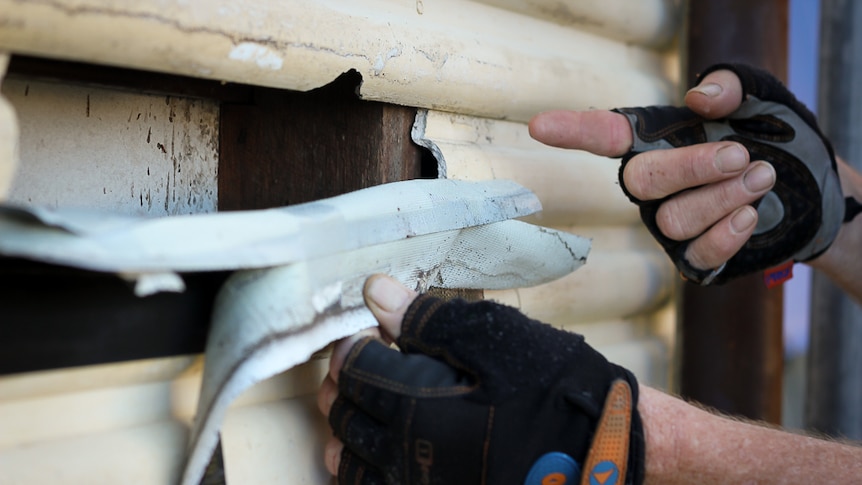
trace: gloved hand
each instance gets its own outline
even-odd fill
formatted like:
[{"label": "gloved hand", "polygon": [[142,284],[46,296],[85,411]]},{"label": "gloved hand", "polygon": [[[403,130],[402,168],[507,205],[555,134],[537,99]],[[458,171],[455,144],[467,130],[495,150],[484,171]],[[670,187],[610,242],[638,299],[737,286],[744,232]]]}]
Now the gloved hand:
[{"label": "gloved hand", "polygon": [[[639,206],[642,219],[652,234],[664,248],[686,279],[703,284],[722,283],[738,276],[774,267],[789,261],[806,261],[819,255],[829,247],[845,217],[845,204],[839,182],[834,154],[830,144],[818,128],[814,115],[803,105],[775,78],[766,72],[749,66],[737,64],[723,64],[710,67],[701,77],[720,69],[732,70],[739,77],[743,90],[743,102],[737,110],[725,119],[705,120],[687,108],[675,107],[626,108],[614,110],[626,116],[631,124],[635,140],[630,152],[623,157],[620,172],[620,183],[628,197]],[[774,188],[755,205],[758,212],[758,223],[754,233],[741,250],[722,267],[712,270],[701,270],[692,266],[685,258],[686,248],[693,239],[678,241],[666,237],[657,226],[656,215],[663,202],[677,194],[658,200],[639,200],[630,194],[621,176],[628,161],[639,153],[650,150],[671,148],[721,140],[734,140],[748,148],[752,160],[765,160],[774,166],[777,178]],[[854,207],[849,200],[847,207]]]},{"label": "gloved hand", "polygon": [[[644,476],[644,436],[637,408],[638,386],[632,373],[609,362],[585,343],[583,337],[534,321],[514,309],[491,302],[443,301],[423,294],[412,303],[403,320],[396,350],[375,338],[367,337],[351,347],[338,374],[338,396],[329,411],[329,423],[344,445],[338,469],[338,484],[555,485],[582,483],[613,484],[641,484]],[[577,465],[585,470],[581,478]]]}]

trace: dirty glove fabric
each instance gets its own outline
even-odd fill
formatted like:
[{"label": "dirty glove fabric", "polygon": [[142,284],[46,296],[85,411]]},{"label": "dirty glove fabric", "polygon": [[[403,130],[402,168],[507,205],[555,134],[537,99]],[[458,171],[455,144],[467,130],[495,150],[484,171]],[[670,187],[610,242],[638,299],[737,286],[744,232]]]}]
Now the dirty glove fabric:
[{"label": "dirty glove fabric", "polygon": [[[583,337],[531,320],[513,308],[486,301],[470,303],[459,300],[446,302],[423,294],[411,306],[403,322],[398,351],[371,337],[359,342],[350,351],[339,376],[339,395],[328,418],[336,436],[345,444],[338,476],[339,484],[541,485],[546,484],[574,484],[581,479],[576,465],[586,468],[582,483],[641,484],[644,476],[644,432],[636,409],[638,388],[632,373],[609,362],[585,343]],[[602,457],[602,451],[628,449],[618,461]],[[593,439],[601,417],[604,431],[597,434],[608,439]],[[630,427],[620,428],[616,417],[623,416]],[[589,459],[587,453],[596,440],[600,443]],[[624,428],[622,439],[612,435]],[[612,388],[616,397],[605,399]]]},{"label": "dirty glove fabric", "polygon": [[[814,115],[803,105],[774,77],[765,71],[742,64],[721,64],[710,67],[701,77],[716,70],[728,69],[736,73],[741,81],[744,101],[738,109],[725,119],[705,120],[684,107],[623,108],[616,111],[625,115],[631,124],[635,140],[631,151],[623,157],[619,178],[624,191],[640,208],[641,217],[653,235],[664,248],[686,279],[702,284],[723,283],[735,277],[774,267],[789,261],[806,261],[819,255],[829,247],[836,235],[845,215],[845,202],[841,192],[834,153],[829,142],[819,130]],[[633,197],[625,187],[622,174],[627,163],[637,154],[648,150],[665,149],[720,140],[732,140],[743,144],[750,152],[751,160],[767,160],[775,168],[777,176],[775,187],[755,204],[759,218],[754,234],[741,250],[722,268],[704,271],[692,267],[685,258],[685,252],[691,240],[675,241],[663,235],[655,222],[659,206],[667,199],[643,201]]]}]

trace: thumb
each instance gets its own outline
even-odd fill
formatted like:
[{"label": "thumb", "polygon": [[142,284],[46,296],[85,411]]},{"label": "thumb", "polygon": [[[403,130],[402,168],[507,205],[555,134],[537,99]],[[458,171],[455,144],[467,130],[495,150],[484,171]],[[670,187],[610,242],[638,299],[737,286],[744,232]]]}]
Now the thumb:
[{"label": "thumb", "polygon": [[401,335],[401,326],[404,315],[410,305],[419,294],[405,287],[398,281],[384,274],[375,274],[367,279],[363,291],[366,304],[378,321],[384,334],[394,341]]},{"label": "thumb", "polygon": [[698,85],[690,89],[684,97],[686,105],[696,113],[708,119],[716,119],[728,116],[738,108],[743,100],[743,91],[740,79],[733,71],[722,69],[710,73],[703,78]]}]

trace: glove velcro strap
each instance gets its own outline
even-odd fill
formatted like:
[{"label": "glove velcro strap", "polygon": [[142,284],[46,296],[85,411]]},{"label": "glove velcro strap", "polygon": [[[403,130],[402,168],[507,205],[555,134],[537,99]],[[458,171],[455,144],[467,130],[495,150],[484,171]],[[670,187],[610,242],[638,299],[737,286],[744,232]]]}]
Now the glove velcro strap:
[{"label": "glove velcro strap", "polygon": [[594,437],[583,468],[583,474],[581,478],[581,485],[625,483],[629,461],[630,437],[632,423],[633,407],[632,391],[627,381],[619,379],[612,383],[611,388],[606,398],[603,413],[595,432]]}]

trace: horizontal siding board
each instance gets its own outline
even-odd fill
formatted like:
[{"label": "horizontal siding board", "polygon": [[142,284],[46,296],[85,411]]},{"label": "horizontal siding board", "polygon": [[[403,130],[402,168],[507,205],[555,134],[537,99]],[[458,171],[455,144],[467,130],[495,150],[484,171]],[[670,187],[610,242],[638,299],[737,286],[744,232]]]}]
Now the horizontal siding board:
[{"label": "horizontal siding board", "polygon": [[[202,360],[198,357],[176,357],[7,376],[0,381],[0,483],[110,484],[121,483],[157,484],[175,483],[179,476],[202,378]],[[264,483],[257,478],[276,472],[282,478],[265,483],[325,483],[299,480],[323,476],[322,445],[328,436],[326,425],[315,404],[315,394],[328,369],[328,359],[316,358],[309,362],[254,386],[236,400],[227,415],[223,438],[224,456],[241,457],[269,465],[261,469],[239,466],[229,472],[234,483]],[[284,455],[285,460],[269,460],[275,453],[286,450],[292,453]],[[261,452],[260,444],[275,446],[268,452]],[[290,469],[279,468],[289,463]]]},{"label": "horizontal siding board", "polygon": [[[517,306],[532,316],[583,334],[610,360],[632,369],[642,383],[667,388],[672,347],[673,292],[677,278],[667,259],[640,225],[636,209],[625,199],[616,183],[618,161],[546,147],[530,139],[524,123],[537,112],[557,108],[583,109],[673,102],[676,52],[653,48],[667,45],[677,28],[675,0],[649,0],[636,5],[620,0],[532,0],[517,4],[510,0],[401,2],[395,0],[258,2],[238,1],[0,0],[0,51],[155,71],[214,80],[301,91],[321,87],[352,68],[362,76],[362,98],[428,109],[422,135],[448,177],[469,179],[508,178],[521,182],[540,196],[546,211],[529,221],[593,238],[593,250],[585,266],[568,277],[540,287],[485,294]],[[0,377],[0,461],[0,483],[173,483],[178,478],[198,397],[202,366],[200,357],[188,356]],[[227,415],[222,437],[229,483],[326,483],[321,447],[330,434],[314,404],[314,395],[328,365],[321,357],[253,387],[236,400]],[[16,126],[13,111],[0,108],[0,141],[19,139],[2,131]],[[10,164],[8,150],[0,153],[0,198]],[[111,145],[97,134],[96,149]],[[74,96],[69,102],[78,110],[82,101]]]},{"label": "horizontal siding board", "polygon": [[516,122],[500,121],[435,111],[420,112],[413,134],[415,141],[421,145],[432,146],[442,173],[449,178],[467,180],[507,179],[514,180],[536,193],[542,203],[543,212],[526,220],[548,226],[562,226],[574,224],[600,224],[604,225],[629,224],[639,221],[637,210],[623,194],[618,185],[619,160],[596,156],[583,151],[567,150],[546,146],[530,138],[526,124]]},{"label": "horizontal siding board", "polygon": [[481,4],[456,0],[414,3],[393,0],[264,2],[212,0],[206,2],[95,0],[37,0],[26,2],[0,0],[4,21],[0,23],[0,51],[151,70],[226,81],[304,91],[324,85],[348,70],[357,70],[363,77],[361,93],[365,99],[499,118],[525,120],[537,112],[564,106],[574,108],[663,103],[672,95],[672,84],[667,81],[667,59],[662,53]]},{"label": "horizontal siding board", "polygon": [[[19,127],[14,109],[5,97],[0,92],[0,202],[6,200],[14,174],[18,166],[19,136]],[[0,83],[3,82],[9,60],[9,55],[0,49]]]},{"label": "horizontal siding board", "polygon": [[413,134],[417,142],[432,149],[445,177],[474,180],[493,179],[511,179],[524,185],[536,193],[543,205],[543,213],[527,218],[530,222],[547,226],[566,227],[570,232],[593,239],[586,265],[574,273],[552,282],[532,288],[486,292],[486,296],[520,308],[533,317],[554,324],[591,321],[635,315],[653,310],[669,301],[675,274],[666,257],[641,224],[636,208],[622,193],[617,180],[618,161],[581,152],[548,147],[531,139],[526,126],[522,123],[481,118],[464,115],[429,111],[420,113]]},{"label": "horizontal siding board", "polygon": [[125,484],[160,485],[177,483],[188,437],[188,427],[174,420],[165,420],[134,427],[116,429],[109,432],[90,434],[13,448],[0,453],[0,483],[9,484],[108,485]]},{"label": "horizontal siding board", "polygon": [[669,281],[673,275],[662,252],[619,251],[605,252],[594,248],[584,266],[574,273],[553,282],[530,288],[486,292],[486,297],[517,307],[534,318],[553,324],[562,324],[566,322],[585,322],[616,317],[628,317],[656,309],[659,305],[667,303],[670,293]]},{"label": "horizontal siding board", "polygon": [[675,38],[681,18],[679,5],[681,0],[491,0],[473,0],[506,9],[523,15],[541,19],[569,27],[596,33],[599,35],[620,41],[652,46],[665,46]]},{"label": "horizontal siding board", "polygon": [[258,485],[295,484],[323,485],[332,482],[331,476],[324,466],[323,451],[331,432],[326,420],[318,410],[316,396],[310,395],[293,399],[273,401],[242,407],[234,410],[226,419],[221,432],[223,453],[226,466],[226,483],[231,484],[254,484]]},{"label": "horizontal siding board", "polygon": [[[9,376],[0,380],[0,455],[21,446],[140,426],[157,421],[173,420],[190,425],[195,414],[202,375],[203,362],[201,357],[174,357],[161,359],[151,359],[119,364],[108,364]],[[328,360],[315,358],[308,362],[250,388],[232,403],[234,408],[310,395],[316,392],[328,367]]]},{"label": "horizontal siding board", "polygon": [[196,358],[192,356],[181,356],[168,358],[139,360],[106,365],[83,366],[61,370],[50,370],[0,376],[0,404],[18,400],[35,399],[74,392],[83,392],[113,387],[136,385],[175,379],[188,369],[202,365],[202,361],[196,363]]}]

